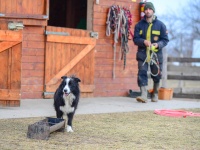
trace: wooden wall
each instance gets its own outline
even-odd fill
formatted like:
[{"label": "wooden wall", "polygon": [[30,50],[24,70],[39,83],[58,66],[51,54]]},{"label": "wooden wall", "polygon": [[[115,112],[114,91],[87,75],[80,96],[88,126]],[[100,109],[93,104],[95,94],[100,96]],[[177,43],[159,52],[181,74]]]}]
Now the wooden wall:
[{"label": "wooden wall", "polygon": [[129,53],[127,55],[127,63],[126,68],[127,69],[123,70],[123,61],[119,57],[120,52],[120,48],[119,43],[117,47],[116,62],[115,80],[113,78],[112,73],[114,61],[113,63],[113,54],[114,56],[113,47],[113,36],[109,37],[106,36],[106,23],[107,15],[109,7],[113,5],[113,4],[130,8],[131,12],[133,16],[132,32],[135,25],[139,20],[139,1],[137,0],[137,3],[130,0],[100,0],[99,5],[95,4],[94,3],[93,26],[93,30],[99,33],[99,38],[97,41],[95,57],[95,91],[94,96],[98,97],[107,96],[127,96],[128,89],[138,90],[137,81],[137,67],[136,54],[137,48],[131,39],[128,44],[130,49]]},{"label": "wooden wall", "polygon": [[[0,25],[1,29],[6,29],[8,21],[22,21],[25,26],[23,30],[22,53],[22,59],[21,90],[21,99],[38,98],[43,98],[44,86],[44,67],[45,61],[44,57],[45,53],[45,35],[44,37],[45,26],[47,26],[47,19],[43,19],[48,13],[48,0],[11,0],[0,0],[0,14],[5,14],[5,16],[0,18],[0,22],[6,22]],[[138,90],[137,81],[137,68],[136,55],[137,47],[134,45],[132,40],[129,41],[129,46],[130,50],[127,56],[127,63],[126,68],[127,69],[123,70],[123,61],[119,59],[119,54],[120,45],[117,46],[116,65],[115,78],[114,80],[112,75],[113,65],[113,36],[107,37],[105,33],[106,29],[106,21],[107,17],[108,9],[113,4],[127,7],[131,7],[131,11],[133,18],[132,32],[135,25],[139,20],[139,0],[136,2],[129,0],[100,0],[100,3],[97,5],[94,0],[93,15],[93,31],[98,32],[99,34],[99,39],[97,40],[97,44],[95,48],[95,63],[94,82],[95,88],[94,95],[95,97],[112,96],[127,96],[128,89]],[[26,8],[31,8],[30,10]],[[16,10],[14,9],[16,6]]]},{"label": "wooden wall", "polygon": [[2,16],[13,18],[25,18],[30,17],[28,18],[45,19],[43,18],[46,14],[47,15],[48,12],[46,8],[47,8],[48,0],[0,0],[0,13],[4,15]]},{"label": "wooden wall", "polygon": [[21,84],[21,97],[22,99],[35,98],[43,98],[44,84],[44,64],[45,44],[45,37],[44,35],[45,27],[37,26],[26,26],[23,30],[22,52],[22,72],[21,79],[22,77]]},{"label": "wooden wall", "polygon": [[22,47],[21,70],[21,99],[35,98],[43,98],[44,84],[44,63],[45,41],[45,37],[44,33],[46,24],[47,26],[48,13],[49,5],[48,0],[0,0],[0,12],[1,16],[0,21],[0,29],[4,30],[8,30],[8,22],[12,21],[13,22],[22,22],[24,26],[23,33]]}]

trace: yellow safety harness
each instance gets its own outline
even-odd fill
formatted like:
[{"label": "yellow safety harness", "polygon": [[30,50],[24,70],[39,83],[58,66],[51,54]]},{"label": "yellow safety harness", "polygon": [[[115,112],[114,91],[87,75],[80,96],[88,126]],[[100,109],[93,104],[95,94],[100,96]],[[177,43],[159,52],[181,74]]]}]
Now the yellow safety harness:
[{"label": "yellow safety harness", "polygon": [[[157,76],[160,72],[159,63],[158,58],[156,52],[158,52],[158,49],[154,48],[156,47],[152,45],[152,46],[147,47],[146,50],[146,56],[147,56],[143,64],[143,66],[146,62],[150,65],[148,66],[155,64],[157,66],[158,70],[159,71],[155,74],[152,73],[150,69],[150,72],[152,76]],[[153,23],[150,23],[148,28],[147,31],[146,40],[151,41],[151,37],[152,27]]]}]

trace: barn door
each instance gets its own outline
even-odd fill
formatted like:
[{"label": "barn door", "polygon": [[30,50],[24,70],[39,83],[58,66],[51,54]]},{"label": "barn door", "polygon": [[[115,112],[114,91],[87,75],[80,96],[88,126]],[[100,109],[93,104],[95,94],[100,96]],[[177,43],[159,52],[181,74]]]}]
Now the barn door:
[{"label": "barn door", "polygon": [[0,71],[1,69],[0,78],[0,105],[3,106],[20,106],[20,99],[21,79],[21,57],[22,39],[22,35],[21,31],[20,31],[0,30]]},{"label": "barn door", "polygon": [[94,84],[94,48],[96,43],[96,39],[90,37],[90,35],[88,31],[73,29],[47,26],[46,31],[46,43],[45,66],[45,87],[44,98],[52,98],[53,94],[60,83],[62,75],[70,76],[71,75],[75,75],[81,79],[80,87],[81,89],[81,97],[89,97],[93,96]]}]

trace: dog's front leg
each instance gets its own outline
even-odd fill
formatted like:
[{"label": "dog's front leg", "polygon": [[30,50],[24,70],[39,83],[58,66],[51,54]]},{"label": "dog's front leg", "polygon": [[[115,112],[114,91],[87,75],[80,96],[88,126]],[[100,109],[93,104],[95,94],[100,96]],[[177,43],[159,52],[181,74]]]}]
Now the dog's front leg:
[{"label": "dog's front leg", "polygon": [[67,114],[68,118],[67,127],[67,132],[73,132],[72,126],[72,122],[74,114],[75,113],[71,113]]}]

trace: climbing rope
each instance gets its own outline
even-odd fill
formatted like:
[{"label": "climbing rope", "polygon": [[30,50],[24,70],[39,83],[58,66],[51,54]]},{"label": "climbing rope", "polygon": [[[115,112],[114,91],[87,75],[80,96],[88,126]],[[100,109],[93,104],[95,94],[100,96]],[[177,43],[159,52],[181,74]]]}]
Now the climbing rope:
[{"label": "climbing rope", "polygon": [[195,113],[182,110],[175,110],[161,109],[162,110],[157,109],[153,111],[155,112],[153,113],[164,116],[179,117],[184,117],[184,118],[188,116],[196,117],[200,117],[200,113]]},{"label": "climbing rope", "polygon": [[148,63],[149,68],[148,66],[149,69],[151,65],[155,65],[156,66],[158,70],[157,73],[153,74],[151,71],[151,68],[150,70],[150,74],[153,76],[157,76],[160,72],[160,70],[158,58],[156,52],[153,51],[156,51],[152,49],[154,49],[153,46],[149,46],[147,49],[146,53],[147,55],[145,61],[144,60],[143,65],[146,63]]},{"label": "climbing rope", "polygon": [[124,68],[123,66],[124,70],[126,66],[126,55],[129,51],[128,40],[131,40],[130,35],[133,37],[133,35],[131,31],[132,20],[132,16],[130,12],[127,8],[121,8],[121,7],[117,5],[114,5],[110,7],[107,15],[106,28],[106,36],[110,36],[112,32],[113,35],[114,33],[114,42],[113,46],[114,54],[113,59],[114,63],[113,68],[113,78],[115,78],[115,69],[116,63],[115,65],[116,57],[116,46],[119,40],[120,40],[121,44],[120,46],[121,56],[121,60],[124,60]]}]

